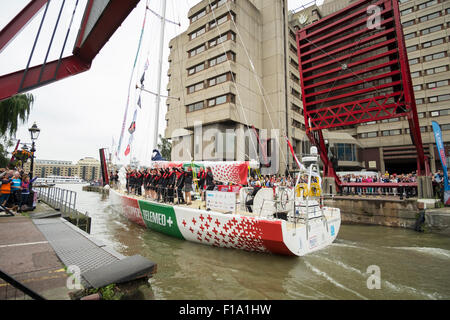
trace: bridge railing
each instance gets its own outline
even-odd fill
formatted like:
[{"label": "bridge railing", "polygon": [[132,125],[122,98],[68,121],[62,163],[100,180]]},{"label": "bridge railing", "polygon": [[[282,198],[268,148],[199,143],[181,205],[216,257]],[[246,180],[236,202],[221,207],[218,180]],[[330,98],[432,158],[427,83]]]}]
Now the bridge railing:
[{"label": "bridge railing", "polygon": [[57,187],[34,187],[33,189],[37,190],[39,198],[46,203],[52,207],[59,210],[64,217],[73,213],[77,213],[76,208],[75,210],[76,205],[77,193],[74,191],[64,189]]},{"label": "bridge railing", "polygon": [[407,197],[412,197],[417,195],[417,191],[418,183],[416,182],[382,183],[384,182],[343,182],[341,185],[341,190],[340,194],[345,195],[390,195],[403,197],[404,194]]}]

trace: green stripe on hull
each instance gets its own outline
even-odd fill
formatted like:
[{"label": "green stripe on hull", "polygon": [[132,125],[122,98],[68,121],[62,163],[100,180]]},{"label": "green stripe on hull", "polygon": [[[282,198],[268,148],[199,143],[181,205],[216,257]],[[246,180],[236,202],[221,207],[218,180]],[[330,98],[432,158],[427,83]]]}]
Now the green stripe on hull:
[{"label": "green stripe on hull", "polygon": [[181,233],[177,224],[176,215],[173,207],[164,205],[156,204],[145,201],[140,200],[138,201],[142,216],[144,221],[148,229],[160,232],[180,239],[184,239]]}]

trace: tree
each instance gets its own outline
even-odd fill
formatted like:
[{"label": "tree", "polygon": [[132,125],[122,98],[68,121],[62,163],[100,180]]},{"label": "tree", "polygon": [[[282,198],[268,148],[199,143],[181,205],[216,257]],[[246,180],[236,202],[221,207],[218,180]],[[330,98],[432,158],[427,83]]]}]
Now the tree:
[{"label": "tree", "polygon": [[159,137],[162,143],[158,144],[158,149],[160,150],[162,157],[169,161],[171,160],[171,156],[172,144],[170,140],[165,138],[160,135],[159,136]]},{"label": "tree", "polygon": [[0,167],[4,167],[9,163],[7,149],[12,146],[11,137],[15,135],[20,124],[25,123],[28,119],[34,100],[34,96],[31,94],[20,94],[6,100],[0,101]]}]

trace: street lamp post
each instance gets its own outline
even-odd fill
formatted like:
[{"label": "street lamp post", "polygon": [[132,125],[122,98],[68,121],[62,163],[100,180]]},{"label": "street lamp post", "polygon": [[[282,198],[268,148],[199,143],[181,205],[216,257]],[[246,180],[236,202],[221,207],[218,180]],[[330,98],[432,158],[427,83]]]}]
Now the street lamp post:
[{"label": "street lamp post", "polygon": [[32,146],[30,151],[31,153],[30,175],[30,193],[32,189],[32,183],[34,167],[34,152],[36,151],[35,146],[35,142],[38,138],[40,133],[40,129],[37,126],[35,122],[30,129],[29,127],[29,131],[31,136],[32,142]]}]

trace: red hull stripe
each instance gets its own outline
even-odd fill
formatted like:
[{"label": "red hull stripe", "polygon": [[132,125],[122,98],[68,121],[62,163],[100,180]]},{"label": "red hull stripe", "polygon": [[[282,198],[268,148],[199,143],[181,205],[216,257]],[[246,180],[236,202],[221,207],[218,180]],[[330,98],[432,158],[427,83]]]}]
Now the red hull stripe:
[{"label": "red hull stripe", "polygon": [[288,249],[283,240],[282,235],[282,226],[281,221],[265,221],[259,224],[262,231],[263,237],[262,241],[263,241],[265,247],[272,253],[286,255],[290,255],[294,256],[294,254]]},{"label": "red hull stripe", "polygon": [[135,223],[144,227],[146,227],[146,225],[142,217],[141,211],[139,207],[138,200],[122,196],[123,213],[127,218],[128,219],[134,223]]}]

